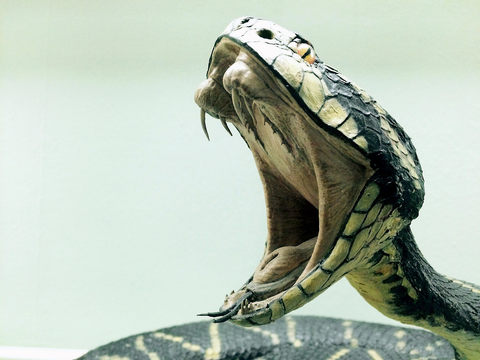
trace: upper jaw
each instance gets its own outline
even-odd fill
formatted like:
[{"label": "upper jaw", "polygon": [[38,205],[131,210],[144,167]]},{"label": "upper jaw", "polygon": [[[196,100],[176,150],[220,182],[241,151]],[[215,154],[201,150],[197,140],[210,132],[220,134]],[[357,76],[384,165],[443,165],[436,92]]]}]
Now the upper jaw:
[{"label": "upper jaw", "polygon": [[[302,38],[297,34],[268,21],[249,17],[244,17],[232,21],[222,34],[217,39],[208,64],[207,78],[197,89],[195,96],[196,103],[207,113],[215,118],[227,118],[233,123],[237,118],[233,108],[233,104],[227,93],[231,87],[223,83],[230,76],[224,77],[228,69],[237,62],[237,57],[247,51],[251,57],[263,65],[271,66],[275,58],[284,55],[300,57],[288,46]],[[265,38],[272,35],[272,39]],[[257,94],[262,93],[257,90]]]}]

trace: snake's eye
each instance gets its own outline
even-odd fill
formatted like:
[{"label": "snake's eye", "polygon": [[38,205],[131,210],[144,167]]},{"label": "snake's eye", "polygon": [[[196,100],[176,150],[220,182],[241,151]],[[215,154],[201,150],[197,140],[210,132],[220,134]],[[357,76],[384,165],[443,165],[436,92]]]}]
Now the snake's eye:
[{"label": "snake's eye", "polygon": [[300,43],[296,41],[292,41],[288,46],[299,55],[307,62],[311,64],[313,64],[315,60],[315,55],[313,47],[310,44],[306,43]]},{"label": "snake's eye", "polygon": [[311,64],[313,64],[315,60],[315,54],[312,46],[308,44],[304,43],[302,43],[298,45],[296,52],[306,61]]}]

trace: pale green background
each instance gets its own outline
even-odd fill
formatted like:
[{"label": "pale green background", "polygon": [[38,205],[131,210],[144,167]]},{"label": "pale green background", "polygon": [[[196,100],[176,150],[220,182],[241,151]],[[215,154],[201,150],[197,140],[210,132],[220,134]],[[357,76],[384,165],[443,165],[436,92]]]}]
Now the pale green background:
[{"label": "pale green background", "polygon": [[[197,320],[196,313],[217,309],[225,293],[239,286],[251,275],[262,253],[266,231],[262,188],[251,155],[238,134],[231,139],[216,120],[209,119],[210,143],[203,136],[193,95],[196,86],[203,80],[212,44],[231,20],[244,14],[267,18],[304,35],[314,44],[320,57],[367,90],[401,123],[413,139],[425,171],[427,202],[413,228],[421,248],[438,271],[480,284],[479,246],[480,164],[480,1],[191,1],[0,1],[0,345],[71,348],[90,348],[130,334]],[[323,315],[380,322],[388,321],[365,303],[344,280],[297,313]]]}]

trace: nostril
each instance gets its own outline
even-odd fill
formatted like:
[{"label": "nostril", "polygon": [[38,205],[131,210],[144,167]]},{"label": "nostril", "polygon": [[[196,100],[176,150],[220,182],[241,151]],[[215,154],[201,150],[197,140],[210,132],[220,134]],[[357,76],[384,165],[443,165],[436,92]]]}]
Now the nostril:
[{"label": "nostril", "polygon": [[274,38],[274,34],[271,30],[267,29],[261,29],[257,31],[258,36],[259,36],[265,39],[272,39]]}]

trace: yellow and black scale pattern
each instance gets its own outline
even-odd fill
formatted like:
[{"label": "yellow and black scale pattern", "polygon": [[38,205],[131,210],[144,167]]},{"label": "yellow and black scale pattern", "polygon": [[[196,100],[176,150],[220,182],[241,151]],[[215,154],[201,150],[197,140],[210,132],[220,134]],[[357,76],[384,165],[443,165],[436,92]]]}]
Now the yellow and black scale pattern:
[{"label": "yellow and black scale pattern", "polygon": [[315,317],[291,317],[287,316],[272,324],[259,327],[244,328],[228,323],[219,324],[208,322],[199,322],[136,335],[101,347],[83,356],[80,360],[241,360],[305,360],[309,359],[324,360],[454,360],[454,351],[449,343],[441,337],[425,331],[336,319]]}]

